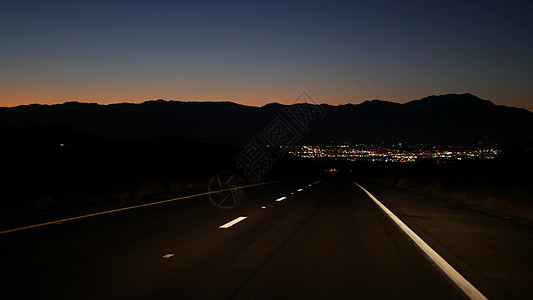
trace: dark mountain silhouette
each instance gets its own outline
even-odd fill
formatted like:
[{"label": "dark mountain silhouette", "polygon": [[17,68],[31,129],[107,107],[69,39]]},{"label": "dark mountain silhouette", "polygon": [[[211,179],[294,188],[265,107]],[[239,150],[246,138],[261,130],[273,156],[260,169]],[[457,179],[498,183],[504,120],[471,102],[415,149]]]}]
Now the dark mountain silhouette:
[{"label": "dark mountain silhouette", "polygon": [[[0,109],[0,226],[11,226],[20,220],[24,226],[24,219],[59,214],[71,215],[70,210],[91,212],[100,210],[100,206],[118,207],[205,191],[212,176],[222,171],[235,170],[235,156],[240,153],[244,145],[257,138],[263,129],[286,110],[296,107],[273,103],[260,107],[245,106],[229,102],[183,102],[158,100],[135,104],[126,103],[107,105],[71,102],[57,105],[31,105]],[[444,144],[471,144],[481,141],[486,142],[533,143],[533,113],[526,110],[496,105],[469,94],[452,95],[432,96],[402,104],[377,100],[369,101],[356,105],[350,104],[335,106],[321,104],[325,116],[311,123],[308,133],[300,143],[327,143],[331,141],[374,142],[424,142]],[[268,177],[292,179],[322,171],[329,162],[312,162],[288,158],[277,164]],[[508,169],[499,168],[497,173],[503,174],[517,164],[524,165],[524,152],[519,152],[519,160],[507,160],[500,163]]]},{"label": "dark mountain silhouette", "polygon": [[[268,104],[262,107],[245,106],[229,102],[186,102],[157,100],[136,104],[127,103],[106,105],[72,102],[56,105],[30,105],[11,108],[0,108],[0,136],[3,142],[33,142],[68,143],[70,139],[76,142],[99,139],[128,142],[146,140],[164,137],[183,137],[209,143],[243,145],[255,138],[276,116],[281,114],[287,106],[275,103]],[[311,124],[309,133],[302,142],[321,143],[332,141],[373,142],[424,142],[462,144],[479,142],[533,142],[533,113],[523,109],[497,105],[470,94],[450,94],[438,96],[431,96],[402,104],[377,100],[367,101],[357,105],[351,104],[335,106],[321,104],[326,116]]]}]

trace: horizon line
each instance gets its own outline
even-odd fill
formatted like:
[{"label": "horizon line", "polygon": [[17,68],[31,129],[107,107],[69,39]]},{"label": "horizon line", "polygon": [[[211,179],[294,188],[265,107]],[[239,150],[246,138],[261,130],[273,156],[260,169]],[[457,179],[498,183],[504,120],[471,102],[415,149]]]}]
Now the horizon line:
[{"label": "horizon line", "polygon": [[[64,105],[70,103],[75,103],[93,105],[105,106],[131,104],[135,105],[159,101],[170,102],[193,103],[229,103],[249,107],[261,108],[269,105],[276,104],[286,106],[302,103],[302,102],[287,104],[275,101],[266,103],[260,106],[240,103],[232,100],[220,99],[221,100],[204,99],[206,100],[198,99],[183,99],[179,100],[173,99],[165,99],[160,98],[156,99],[142,100],[138,102],[129,102],[125,101],[121,102],[104,103],[92,102],[90,101],[70,100],[60,103],[37,103],[23,104],[12,106],[0,106],[0,108],[8,108],[6,109],[30,106],[49,106]],[[359,105],[368,102],[378,101],[401,105],[416,101],[422,100],[430,97],[453,96],[451,95],[459,96],[470,95],[484,101],[487,101],[497,106],[509,107],[526,110],[529,112],[533,113],[533,109],[525,108],[527,107],[512,106],[501,104],[497,104],[490,100],[483,99],[471,93],[458,93],[436,94],[429,95],[418,99],[414,99],[397,102],[389,100],[376,99],[378,98],[364,100],[358,103],[350,102],[339,104],[331,104],[326,102],[318,103],[309,103],[312,105],[327,105],[337,107],[347,105]]]}]

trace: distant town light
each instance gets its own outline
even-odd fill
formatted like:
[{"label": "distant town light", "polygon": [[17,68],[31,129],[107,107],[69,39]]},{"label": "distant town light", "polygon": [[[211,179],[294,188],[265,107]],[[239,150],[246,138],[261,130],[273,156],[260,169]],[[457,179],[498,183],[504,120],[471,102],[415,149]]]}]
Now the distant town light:
[{"label": "distant town light", "polygon": [[[435,146],[428,144],[416,144],[412,145],[401,143],[388,145],[384,143],[378,145],[366,144],[356,144],[352,146],[345,144],[337,145],[313,145],[297,146],[290,149],[289,153],[301,158],[315,159],[320,158],[329,158],[335,160],[343,160],[354,161],[359,160],[373,162],[404,162],[431,161],[442,162],[472,160],[488,160],[493,159],[501,153],[501,150],[493,147],[478,147],[474,148],[470,147],[452,146]],[[330,172],[337,170],[331,169],[325,171]]]}]

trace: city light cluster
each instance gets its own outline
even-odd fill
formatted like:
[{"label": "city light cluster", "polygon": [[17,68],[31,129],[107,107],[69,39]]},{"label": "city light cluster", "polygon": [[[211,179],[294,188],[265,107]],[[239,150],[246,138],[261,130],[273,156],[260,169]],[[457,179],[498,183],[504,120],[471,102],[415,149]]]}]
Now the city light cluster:
[{"label": "city light cluster", "polygon": [[438,146],[427,144],[420,144],[406,145],[399,143],[397,144],[360,144],[350,145],[346,144],[338,145],[307,145],[297,146],[290,149],[289,153],[301,158],[318,159],[326,159],[356,161],[385,162],[405,162],[432,161],[443,162],[469,160],[490,160],[495,158],[501,153],[501,149],[490,147]]}]

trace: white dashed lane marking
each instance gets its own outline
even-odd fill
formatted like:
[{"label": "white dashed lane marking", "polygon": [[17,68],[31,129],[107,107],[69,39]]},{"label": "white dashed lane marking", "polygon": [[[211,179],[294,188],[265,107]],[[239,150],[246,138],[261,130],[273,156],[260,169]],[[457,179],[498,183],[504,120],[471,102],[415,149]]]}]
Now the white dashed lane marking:
[{"label": "white dashed lane marking", "polygon": [[248,217],[242,216],[241,216],[223,225],[219,226],[219,228],[224,229],[228,228],[242,221]]}]

